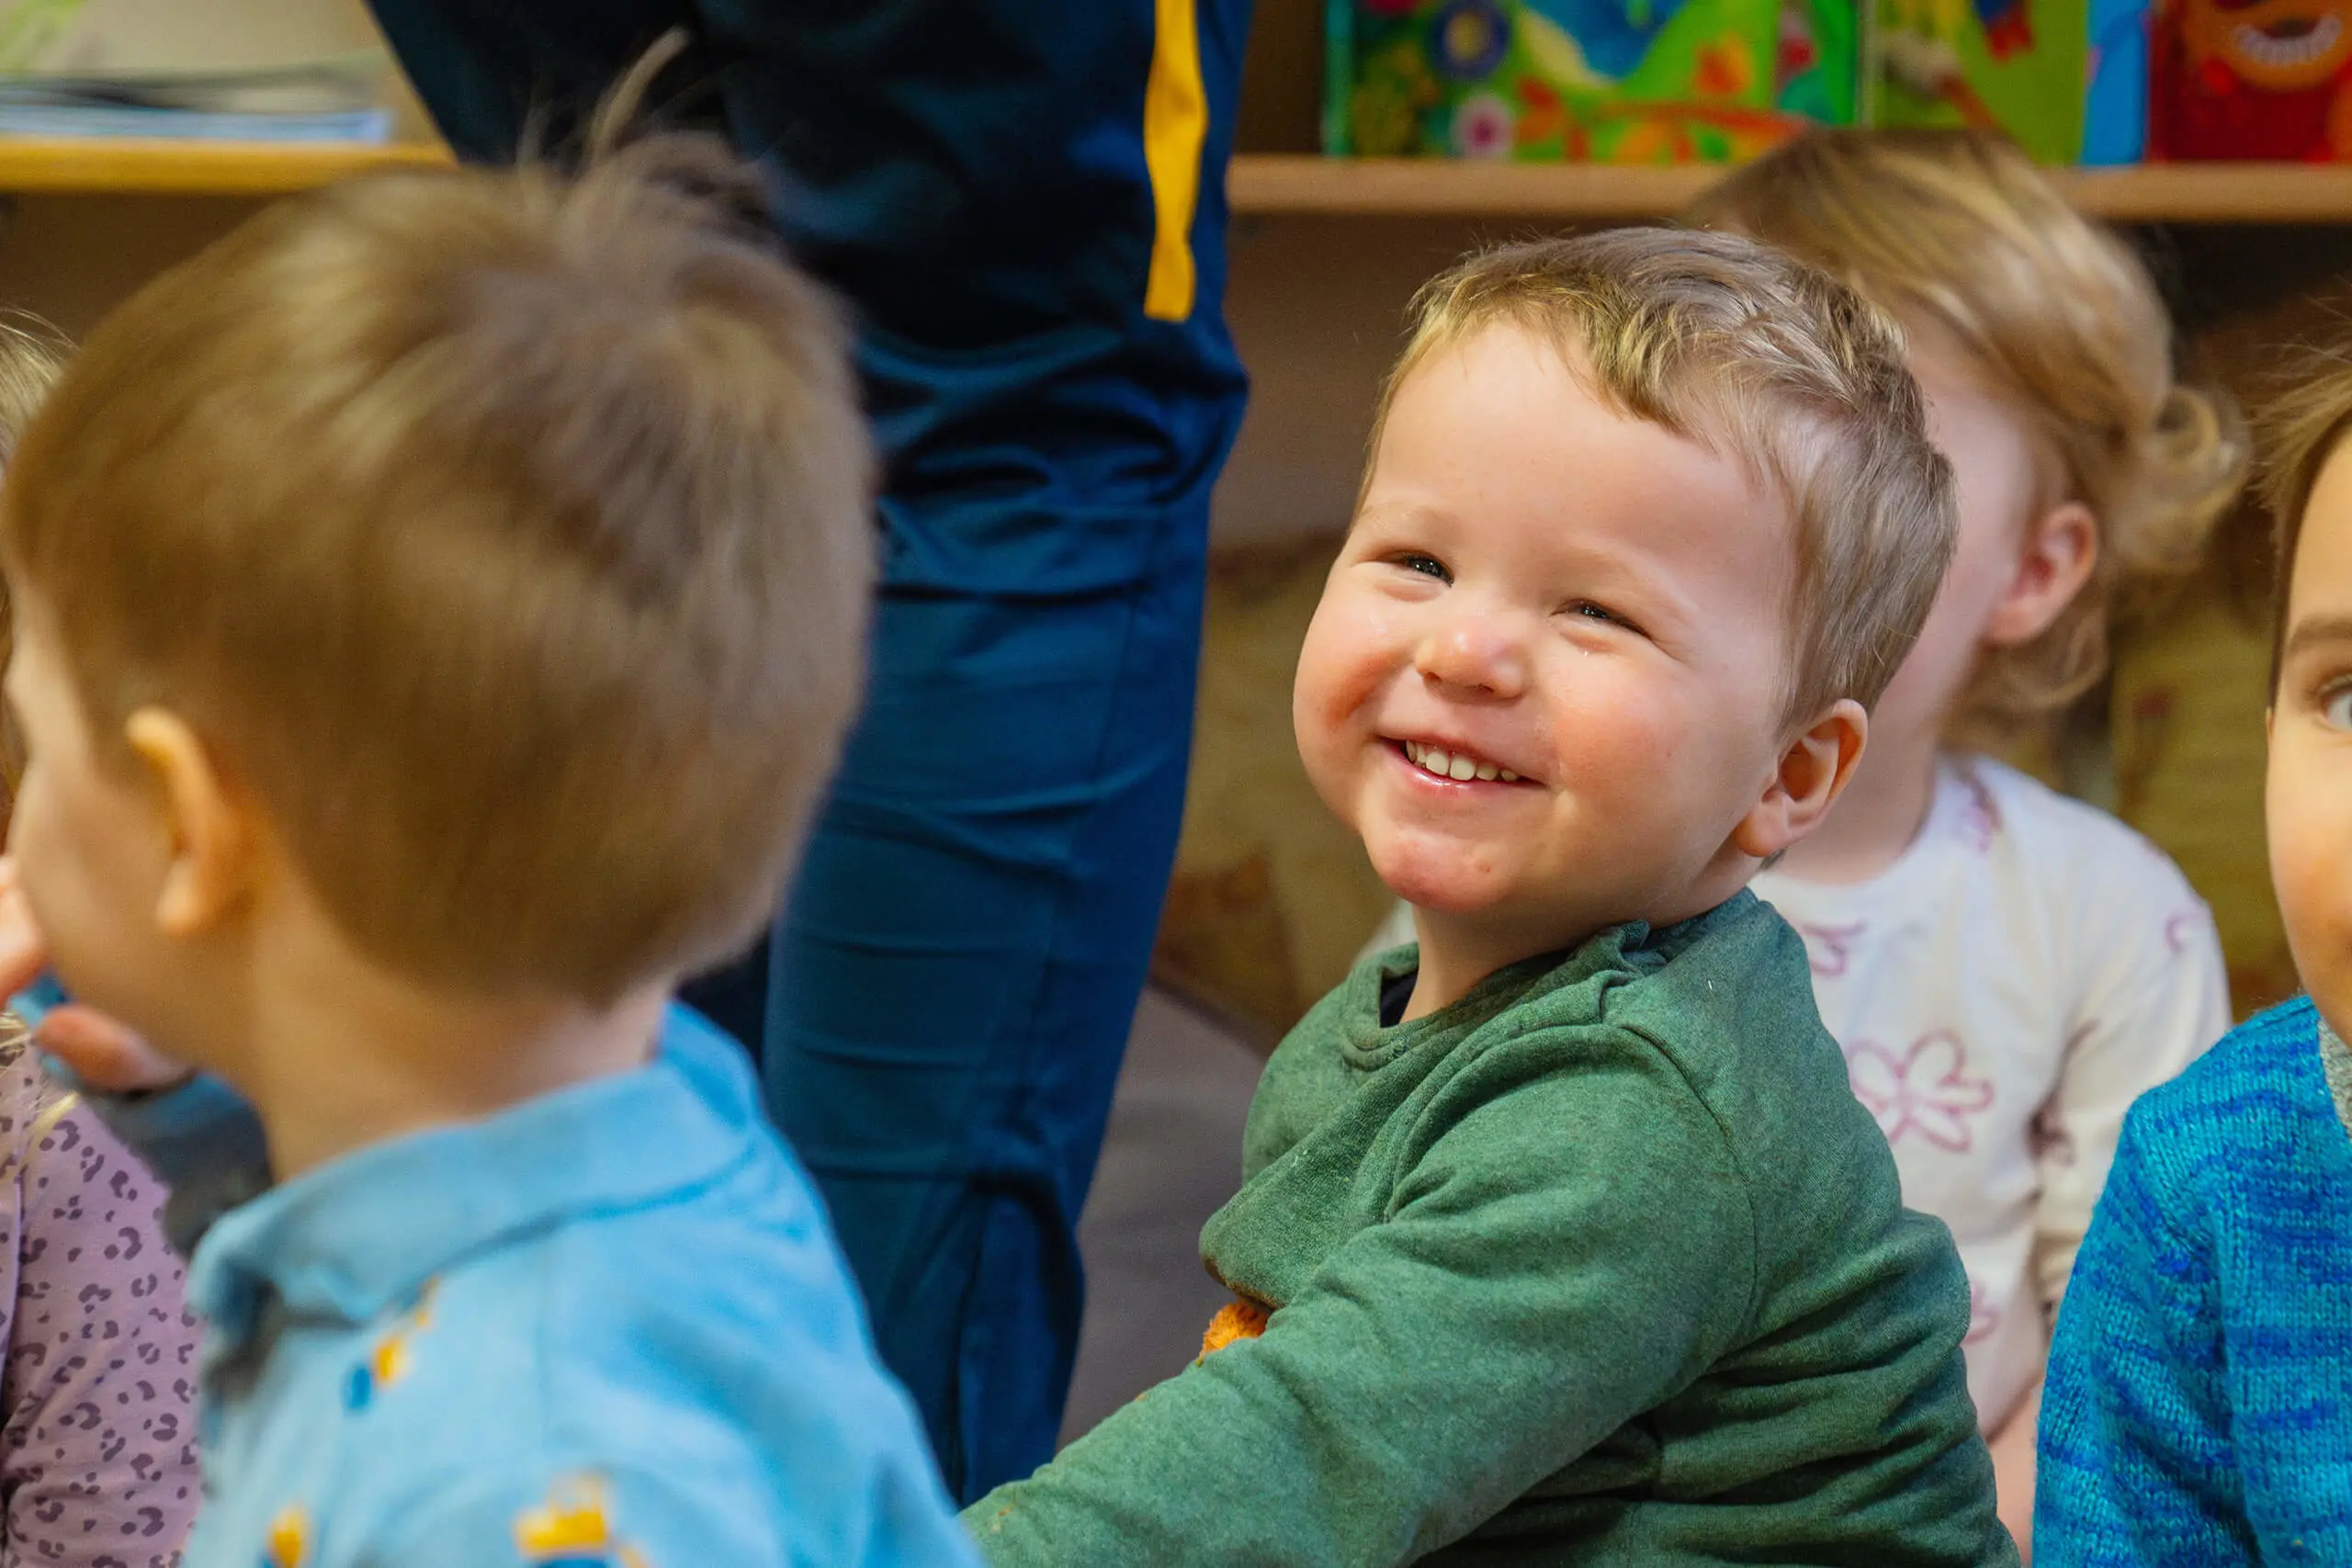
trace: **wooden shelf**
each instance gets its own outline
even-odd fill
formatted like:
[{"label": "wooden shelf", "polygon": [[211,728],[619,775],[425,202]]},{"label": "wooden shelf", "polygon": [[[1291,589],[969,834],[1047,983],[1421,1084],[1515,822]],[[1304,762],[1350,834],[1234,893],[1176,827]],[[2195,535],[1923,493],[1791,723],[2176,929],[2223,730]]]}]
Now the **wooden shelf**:
[{"label": "wooden shelf", "polygon": [[[1351,214],[1364,216],[1525,216],[1529,219],[1632,219],[1673,214],[1723,174],[1699,164],[1668,169],[1445,160],[1442,157],[1318,157],[1311,152],[1246,152],[1233,160],[1225,185],[1237,214]],[[378,169],[435,167],[450,160],[438,143],[262,143],[0,136],[0,190],[77,190],[179,195],[280,195]],[[2352,164],[2154,164],[2132,169],[2053,169],[2053,176],[2086,210],[2120,223],[2352,223]]]},{"label": "wooden shelf", "polygon": [[[1427,217],[1533,217],[1596,220],[1665,216],[1679,210],[1723,173],[1712,166],[1631,167],[1414,159],[1348,160],[1308,154],[1247,154],[1234,157],[1228,174],[1228,195],[1236,213]],[[445,166],[450,155],[436,143],[282,144],[105,139],[0,138],[0,191],[269,196],[385,168]],[[2213,164],[2052,171],[2054,176],[2086,211],[2121,222],[2352,224],[2352,165]]]},{"label": "wooden shelf", "polygon": [[[1232,159],[1228,195],[1236,213],[1463,217],[1491,216],[1601,220],[1669,216],[1721,175],[1715,166],[1631,167],[1412,159],[1347,160],[1307,154],[1244,154]],[[288,144],[102,139],[0,138],[0,191],[269,196],[386,168],[446,166],[450,155],[436,143]],[[2142,166],[2104,170],[2054,170],[2053,175],[2087,212],[2123,222],[2352,224],[2352,166],[2249,164]]]},{"label": "wooden shelf", "polygon": [[[1231,160],[1227,191],[1235,213],[1462,217],[1490,216],[1600,220],[1666,216],[1677,211],[1724,172],[1713,166],[1634,167],[1414,159],[1333,159],[1309,154],[1248,154]],[[2052,170],[2053,176],[2086,211],[2118,222],[2352,224],[2352,165],[2211,164]]]},{"label": "wooden shelf", "polygon": [[379,145],[333,143],[259,143],[108,138],[0,138],[0,192],[57,192],[269,196],[308,188],[355,175],[389,168],[446,165],[451,161],[446,150],[435,143],[401,142]]}]

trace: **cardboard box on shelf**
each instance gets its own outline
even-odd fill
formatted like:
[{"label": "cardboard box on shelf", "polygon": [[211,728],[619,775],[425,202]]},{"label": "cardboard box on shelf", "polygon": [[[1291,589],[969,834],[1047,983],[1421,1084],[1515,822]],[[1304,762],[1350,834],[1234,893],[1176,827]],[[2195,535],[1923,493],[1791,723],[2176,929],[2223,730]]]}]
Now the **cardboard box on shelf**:
[{"label": "cardboard box on shelf", "polygon": [[2148,90],[2148,16],[2146,0],[1875,0],[1863,96],[1865,122],[1884,126],[1978,127],[2003,130],[2043,163],[2111,164],[2138,162],[2144,144]]},{"label": "cardboard box on shelf", "polygon": [[[2337,16],[2352,0],[2163,0],[2152,64],[2150,0],[1327,0],[1326,151],[1362,156],[1422,155],[1643,164],[1729,162],[1755,155],[1816,123],[2000,129],[2048,164],[2120,164],[2138,162],[2148,145],[2152,69],[2161,96],[2167,65],[2202,49],[2186,73],[2194,85],[2220,81],[2215,52],[2233,48],[2251,61],[2227,80],[2235,96],[2194,125],[2210,144],[2219,126],[2274,126],[2267,148],[2312,137],[2287,122],[2316,116],[2352,142],[2352,97],[2334,118],[2319,104],[2352,55],[2352,32]],[[2220,43],[2208,17],[2235,18]],[[2324,156],[2272,150],[2263,156]]]},{"label": "cardboard box on shelf", "polygon": [[1371,156],[1419,154],[1649,164],[1733,161],[1759,153],[1814,123],[1846,123],[1854,118],[1860,52],[1854,0],[1329,0],[1325,146],[1330,152]]},{"label": "cardboard box on shelf", "polygon": [[2153,24],[2149,155],[2154,161],[2256,160],[2338,162],[2352,159],[2352,5],[2332,0],[2158,0]]}]

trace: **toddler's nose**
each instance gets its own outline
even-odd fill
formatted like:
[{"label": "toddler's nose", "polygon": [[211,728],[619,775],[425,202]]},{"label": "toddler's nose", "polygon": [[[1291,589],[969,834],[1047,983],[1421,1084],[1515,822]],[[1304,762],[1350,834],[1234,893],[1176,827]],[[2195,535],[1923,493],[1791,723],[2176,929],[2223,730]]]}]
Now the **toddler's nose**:
[{"label": "toddler's nose", "polygon": [[1416,664],[1425,679],[1467,693],[1475,693],[1499,699],[1516,697],[1523,691],[1528,677],[1524,644],[1495,617],[1465,614],[1453,618],[1423,640]]}]

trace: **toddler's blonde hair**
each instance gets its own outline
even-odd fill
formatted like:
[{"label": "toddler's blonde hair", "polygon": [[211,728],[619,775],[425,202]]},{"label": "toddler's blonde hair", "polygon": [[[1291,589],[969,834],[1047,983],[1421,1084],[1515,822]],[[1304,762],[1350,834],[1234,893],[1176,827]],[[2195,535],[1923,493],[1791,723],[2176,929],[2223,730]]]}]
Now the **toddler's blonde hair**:
[{"label": "toddler's blonde hair", "polygon": [[1916,637],[1951,558],[1956,526],[1951,468],[1927,439],[1922,396],[1905,365],[1900,333],[1890,319],[1835,278],[1744,238],[1651,227],[1504,246],[1468,257],[1425,286],[1413,305],[1411,338],[1383,389],[1372,437],[1373,458],[1398,386],[1433,354],[1498,323],[1532,333],[1559,349],[1572,372],[1615,409],[1729,454],[1791,513],[1794,556],[1783,720],[1808,722],[1842,697],[1873,705]]},{"label": "toddler's blonde hair", "polygon": [[1984,131],[1832,131],[1807,134],[1727,177],[1685,214],[1690,222],[1747,233],[1833,272],[1902,320],[1931,324],[1949,334],[1972,361],[1984,390],[2019,414],[2056,472],[2044,479],[2041,505],[2078,500],[2096,516],[2098,558],[2086,587],[2038,638],[1982,659],[1953,717],[1955,730],[1998,742],[2030,728],[2098,683],[2108,669],[2109,619],[2143,608],[2192,570],[2244,482],[2248,446],[2235,405],[2220,393],[2183,386],[2175,378],[2173,326],[2145,268],[2118,235],[2079,215],[2013,142]]},{"label": "toddler's blonde hair", "polygon": [[357,946],[401,972],[447,987],[575,996],[593,1004],[730,954],[766,919],[829,775],[858,696],[876,552],[872,459],[842,311],[746,215],[759,185],[714,141],[657,138],[594,157],[576,179],[543,167],[382,175],[280,203],[146,287],[93,332],[21,443],[0,507],[0,561],[46,632],[52,628],[94,734],[121,757],[124,718],[150,703],[184,714],[256,795],[311,887]]}]

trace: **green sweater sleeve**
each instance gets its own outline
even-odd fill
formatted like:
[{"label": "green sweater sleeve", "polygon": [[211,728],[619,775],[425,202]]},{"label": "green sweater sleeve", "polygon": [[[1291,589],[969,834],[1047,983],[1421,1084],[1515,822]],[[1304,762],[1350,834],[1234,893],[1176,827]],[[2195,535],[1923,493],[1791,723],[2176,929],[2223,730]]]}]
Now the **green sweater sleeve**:
[{"label": "green sweater sleeve", "polygon": [[1637,1037],[1600,1026],[1533,1034],[1488,1049],[1385,1131],[1407,1141],[1386,1213],[1336,1248],[1258,1337],[1209,1357],[1115,1414],[1029,1480],[997,1489],[964,1516],[994,1564],[1383,1564],[1408,1562],[1460,1537],[1695,1377],[1726,1348],[1752,1310],[1755,1235],[1747,1191],[1721,1129],[1670,1062]]}]

